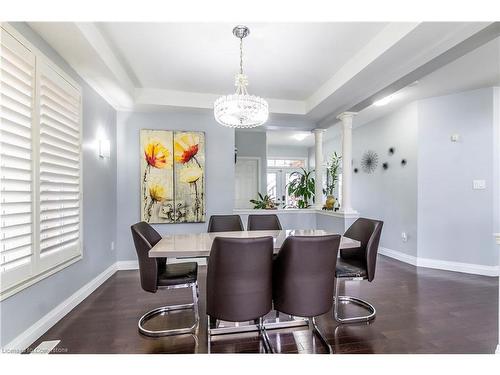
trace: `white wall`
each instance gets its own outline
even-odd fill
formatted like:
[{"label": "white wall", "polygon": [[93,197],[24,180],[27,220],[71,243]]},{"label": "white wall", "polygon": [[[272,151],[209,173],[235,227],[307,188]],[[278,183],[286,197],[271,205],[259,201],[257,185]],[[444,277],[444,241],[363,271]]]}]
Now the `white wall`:
[{"label": "white wall", "polygon": [[[118,260],[138,260],[131,236],[130,226],[140,220],[140,150],[139,133],[140,129],[185,130],[205,131],[206,151],[206,212],[207,222],[211,214],[231,214],[233,209],[234,195],[234,130],[221,126],[215,122],[212,112],[204,114],[198,113],[194,114],[175,112],[119,112],[117,118],[117,141],[118,145],[117,156],[118,160],[117,177],[117,250]],[[160,234],[195,232],[204,232],[207,228],[207,223],[191,223],[189,224],[163,224],[153,225]]]},{"label": "white wall", "polygon": [[[494,191],[493,170],[494,160],[493,147],[494,123],[493,118],[494,88],[486,88],[423,100],[419,102],[419,142],[418,194],[419,198],[418,217],[419,238],[418,257],[492,266],[498,265],[498,251],[495,246],[492,234],[495,230],[494,226],[494,194],[500,194]],[[481,179],[486,181],[486,190],[472,190],[473,179]],[[450,137],[453,133],[460,136],[459,142],[451,142]]]}]

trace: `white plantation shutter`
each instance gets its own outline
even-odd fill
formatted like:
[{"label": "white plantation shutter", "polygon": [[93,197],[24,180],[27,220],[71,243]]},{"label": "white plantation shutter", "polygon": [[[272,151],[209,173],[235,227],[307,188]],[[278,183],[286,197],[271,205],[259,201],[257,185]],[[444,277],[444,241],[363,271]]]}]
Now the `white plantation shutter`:
[{"label": "white plantation shutter", "polygon": [[63,267],[81,256],[81,224],[81,90],[44,56],[6,30],[2,24],[0,59],[0,256],[1,298],[14,293]]},{"label": "white plantation shutter", "polygon": [[40,77],[39,83],[40,119],[39,135],[40,173],[40,266],[45,269],[80,254],[80,106],[80,93],[48,65],[43,63],[39,65]]},{"label": "white plantation shutter", "polygon": [[2,275],[2,290],[18,282],[31,276],[32,272],[34,244],[33,237],[34,196],[33,181],[33,139],[32,135],[34,114],[35,68],[35,59],[33,54],[7,33],[2,33],[0,56],[0,211],[0,268]]}]

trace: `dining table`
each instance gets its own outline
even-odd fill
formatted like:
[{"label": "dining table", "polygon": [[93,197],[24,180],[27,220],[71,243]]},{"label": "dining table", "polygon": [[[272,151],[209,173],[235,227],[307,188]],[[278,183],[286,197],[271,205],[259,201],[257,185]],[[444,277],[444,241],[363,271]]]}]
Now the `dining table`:
[{"label": "dining table", "polygon": [[[217,237],[242,238],[256,238],[269,236],[273,238],[274,249],[274,253],[278,253],[285,239],[290,236],[321,236],[338,234],[334,232],[318,229],[286,229],[282,230],[270,230],[192,233],[174,234],[165,235],[157,244],[153,246],[149,252],[149,257],[156,258],[209,258],[213,240]],[[307,318],[281,314],[273,310],[264,318],[264,327],[267,329],[275,329],[304,326],[310,324]],[[210,335],[218,335],[256,331],[260,328],[253,322],[236,323],[232,322],[218,322],[218,326],[210,329]],[[345,249],[360,247],[360,242],[342,235],[339,249]],[[332,280],[334,271],[332,270]]]}]

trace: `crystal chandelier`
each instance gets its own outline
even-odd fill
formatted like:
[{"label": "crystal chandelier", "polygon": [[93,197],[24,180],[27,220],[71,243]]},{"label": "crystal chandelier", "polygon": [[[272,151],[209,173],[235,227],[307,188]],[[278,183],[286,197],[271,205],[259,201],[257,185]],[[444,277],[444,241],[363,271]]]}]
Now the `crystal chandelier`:
[{"label": "crystal chandelier", "polygon": [[269,113],[268,104],[263,98],[248,94],[247,88],[248,82],[247,76],[243,74],[243,38],[249,35],[250,31],[246,26],[236,26],[233,30],[233,34],[240,39],[240,71],[235,77],[235,82],[236,90],[235,94],[219,97],[214,104],[214,115],[217,122],[224,126],[234,128],[251,128],[259,126],[263,124],[267,121]]}]

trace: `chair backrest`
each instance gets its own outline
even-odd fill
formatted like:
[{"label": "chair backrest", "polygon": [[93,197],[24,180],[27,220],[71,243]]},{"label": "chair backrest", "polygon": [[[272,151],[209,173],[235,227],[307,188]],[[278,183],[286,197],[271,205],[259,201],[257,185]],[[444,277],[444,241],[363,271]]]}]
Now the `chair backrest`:
[{"label": "chair backrest", "polygon": [[208,228],[208,232],[216,232],[237,231],[244,231],[243,224],[239,215],[212,215],[209,220]]},{"label": "chair backrest", "polygon": [[275,309],[284,313],[297,316],[308,317],[318,316],[329,311],[333,305],[334,278],[339,246],[341,239],[341,235],[328,235],[326,236],[289,236],[284,242],[274,262],[273,271],[273,298]]},{"label": "chair backrest", "polygon": [[278,216],[274,214],[268,214],[260,215],[250,214],[249,216],[248,214],[247,230],[251,231],[252,230],[281,230],[282,228]]},{"label": "chair backrest", "polygon": [[146,222],[140,222],[131,226],[132,235],[138,258],[141,283],[142,288],[146,291],[155,293],[157,290],[159,263],[165,258],[151,258],[148,254],[149,250],[162,239],[161,235]]},{"label": "chair backrest", "polygon": [[256,238],[232,238],[216,237],[213,242],[207,267],[207,315],[220,320],[240,322],[254,320],[268,313],[272,307],[272,268],[273,238],[269,236]]},{"label": "chair backrest", "polygon": [[[345,233],[344,236],[360,241],[361,245],[357,252],[358,257],[365,262],[369,282],[373,280],[375,273],[376,263],[379,244],[383,223],[382,221],[365,218],[358,218],[348,229]],[[349,251],[341,251],[341,257],[344,257],[348,255]]]}]

